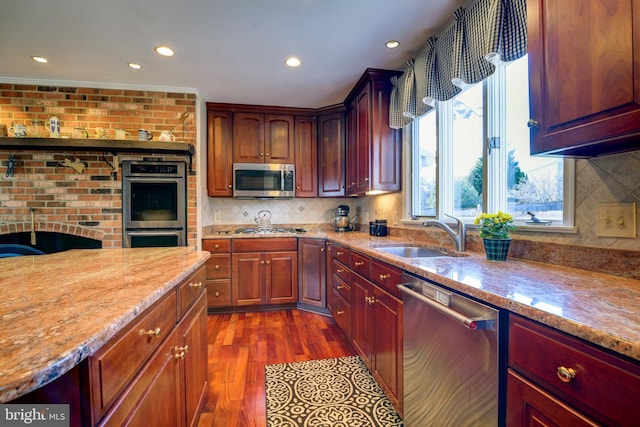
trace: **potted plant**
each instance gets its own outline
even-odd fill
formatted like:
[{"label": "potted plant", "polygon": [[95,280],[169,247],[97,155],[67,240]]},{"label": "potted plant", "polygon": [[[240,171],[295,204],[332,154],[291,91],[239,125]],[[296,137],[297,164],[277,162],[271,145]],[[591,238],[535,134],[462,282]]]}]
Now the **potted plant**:
[{"label": "potted plant", "polygon": [[500,211],[496,213],[483,213],[474,219],[474,223],[478,229],[480,235],[483,239],[487,259],[494,261],[502,261],[506,260],[511,240],[508,233],[516,228],[513,222],[513,218],[510,214]]}]

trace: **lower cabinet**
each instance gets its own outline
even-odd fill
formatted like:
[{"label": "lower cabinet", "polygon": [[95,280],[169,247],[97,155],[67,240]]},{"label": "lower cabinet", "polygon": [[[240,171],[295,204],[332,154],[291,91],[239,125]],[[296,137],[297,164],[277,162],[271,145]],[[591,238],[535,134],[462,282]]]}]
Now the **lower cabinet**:
[{"label": "lower cabinet", "polygon": [[[143,314],[129,327],[89,358],[88,364],[90,391],[91,425],[110,426],[128,425],[133,426],[168,425],[183,427],[196,426],[206,397],[207,382],[207,302],[202,281],[204,274],[204,266]],[[179,306],[185,307],[184,315],[177,316]],[[182,303],[175,297],[182,294]]]},{"label": "lower cabinet", "polygon": [[640,388],[640,364],[614,355],[593,345],[548,327],[512,314],[509,321],[508,367],[507,386],[507,427],[530,426],[628,426],[637,425],[640,418],[640,408],[637,404],[637,395]]},{"label": "lower cabinet", "polygon": [[304,306],[309,306],[323,308],[327,306],[326,265],[326,259],[325,240],[312,238],[298,238],[298,265],[299,303]]},{"label": "lower cabinet", "polygon": [[232,253],[232,305],[237,306],[259,305],[294,304],[298,302],[298,275],[297,238],[270,238],[268,239],[234,239]]},{"label": "lower cabinet", "polygon": [[203,239],[202,244],[203,250],[209,251],[211,255],[206,264],[206,274],[207,304],[209,308],[227,307],[231,305],[231,248],[230,239]]}]

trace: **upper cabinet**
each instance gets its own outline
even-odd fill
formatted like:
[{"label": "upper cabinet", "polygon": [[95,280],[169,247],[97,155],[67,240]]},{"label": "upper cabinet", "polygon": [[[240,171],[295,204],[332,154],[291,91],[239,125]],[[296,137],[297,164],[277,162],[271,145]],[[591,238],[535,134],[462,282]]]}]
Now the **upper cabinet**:
[{"label": "upper cabinet", "polygon": [[296,197],[317,197],[317,188],[318,176],[317,172],[318,166],[317,123],[316,117],[306,117],[298,116],[294,118],[295,140],[295,181],[296,185],[295,194]]},{"label": "upper cabinet", "polygon": [[353,196],[360,196],[373,192],[390,192],[401,191],[401,131],[389,128],[389,108],[391,89],[390,78],[399,72],[373,69],[367,69],[347,98],[345,104],[347,108],[346,175],[346,195]]},{"label": "upper cabinet", "polygon": [[589,157],[640,149],[640,3],[636,1],[618,0],[599,2],[588,0],[555,1],[547,0],[528,0],[527,5],[531,121],[531,153],[557,156]]},{"label": "upper cabinet", "polygon": [[232,196],[232,178],[232,113],[229,111],[209,110],[207,113],[207,181],[208,195],[212,197],[217,197]]},{"label": "upper cabinet", "polygon": [[233,139],[234,143],[233,156],[233,161],[241,163],[286,163],[291,164],[295,163],[294,146],[294,117],[290,115],[277,115],[250,113],[235,113],[233,119]]},{"label": "upper cabinet", "polygon": [[321,114],[318,119],[318,195],[321,197],[340,197],[345,196],[345,118],[343,110],[326,114]]}]

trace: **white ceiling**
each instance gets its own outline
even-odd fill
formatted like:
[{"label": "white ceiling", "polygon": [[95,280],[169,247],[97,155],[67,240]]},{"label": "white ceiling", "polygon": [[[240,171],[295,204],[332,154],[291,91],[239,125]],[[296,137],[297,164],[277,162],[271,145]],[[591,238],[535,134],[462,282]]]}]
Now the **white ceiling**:
[{"label": "white ceiling", "polygon": [[[342,101],[366,68],[402,69],[406,60],[414,56],[429,36],[437,34],[451,21],[453,10],[463,4],[464,0],[100,0],[4,0],[0,13],[0,81],[13,82],[25,79],[73,85],[89,84],[98,87],[172,88],[199,93],[206,101],[316,108],[332,105]],[[177,52],[173,58],[162,58],[153,52],[153,46],[167,44]],[[290,55],[301,57],[302,65],[296,69],[286,67],[283,60]],[[400,41],[400,47],[391,51],[383,44],[391,38]],[[33,55],[45,56],[51,61],[47,64],[39,64],[29,58]],[[142,70],[135,71],[126,66],[130,60],[142,64]]]}]

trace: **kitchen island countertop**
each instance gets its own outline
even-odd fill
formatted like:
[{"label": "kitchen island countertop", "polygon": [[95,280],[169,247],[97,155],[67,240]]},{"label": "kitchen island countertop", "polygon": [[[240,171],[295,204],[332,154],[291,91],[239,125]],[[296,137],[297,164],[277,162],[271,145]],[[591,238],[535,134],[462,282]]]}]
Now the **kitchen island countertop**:
[{"label": "kitchen island countertop", "polygon": [[149,307],[193,272],[209,258],[209,252],[196,250],[189,247],[165,248],[101,249],[72,250],[43,256],[26,256],[0,259],[0,268],[5,274],[0,280],[0,313],[2,320],[0,327],[0,402],[7,402],[38,388],[64,374],[96,351],[139,314]]}]

